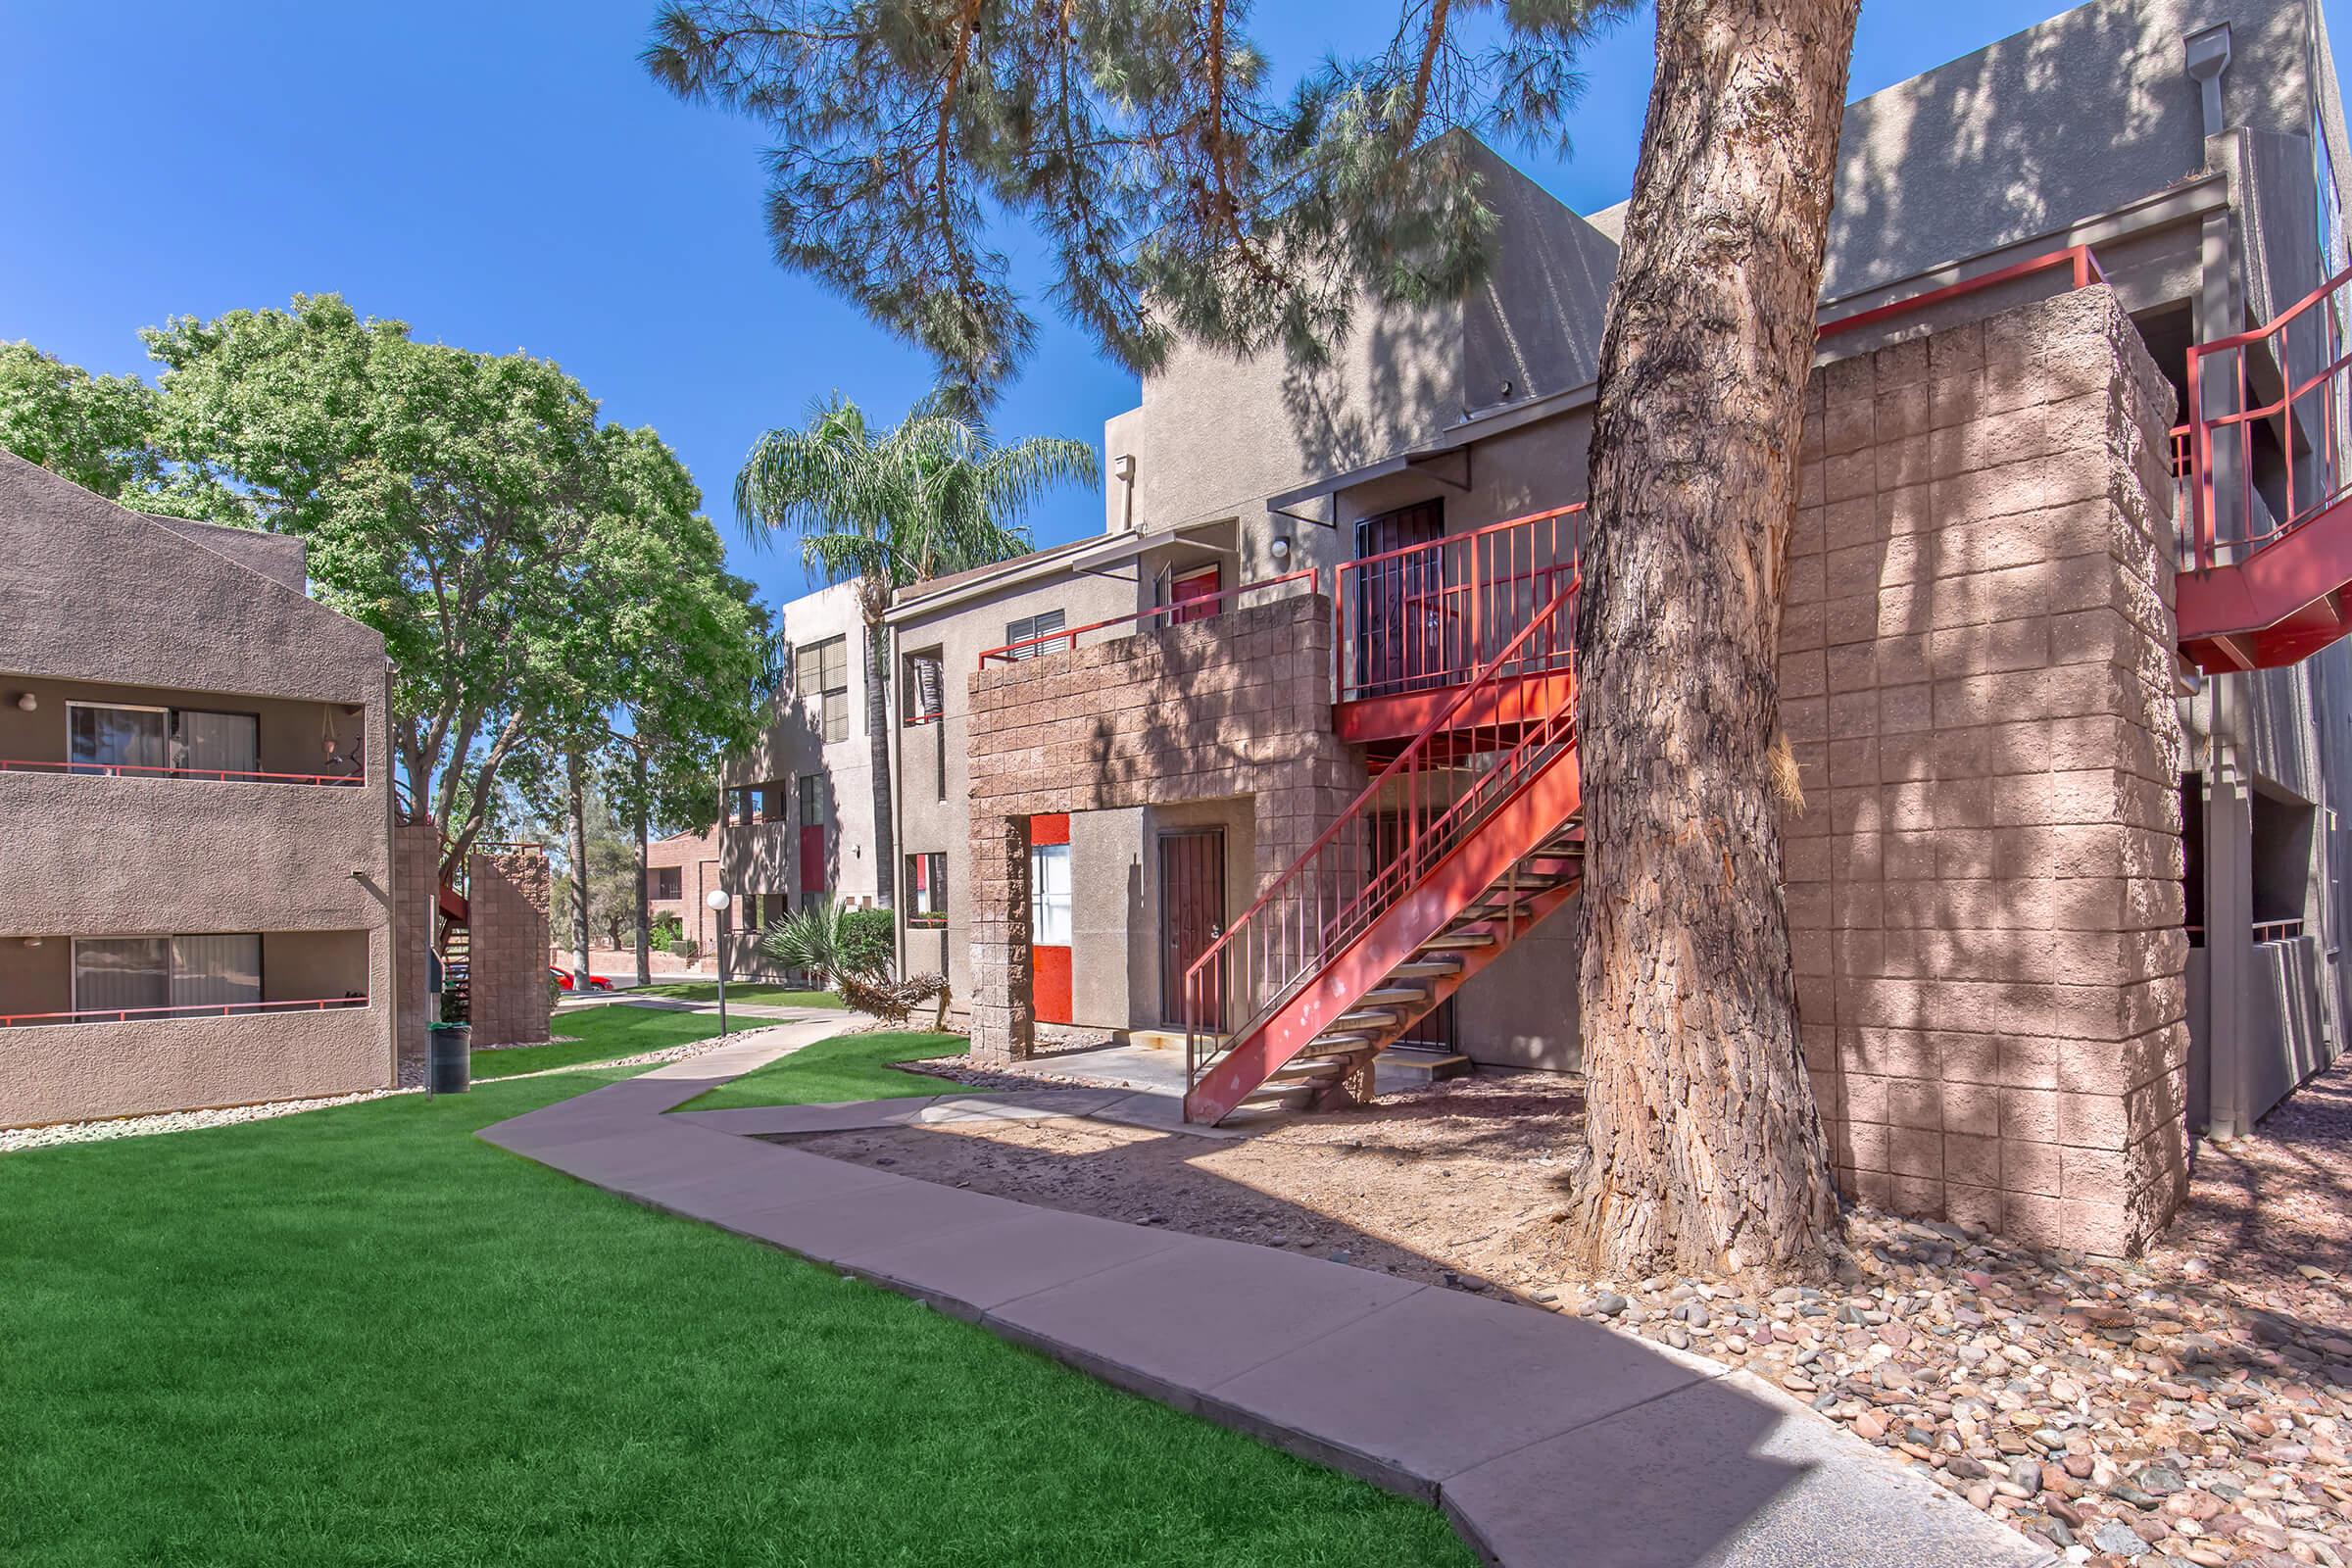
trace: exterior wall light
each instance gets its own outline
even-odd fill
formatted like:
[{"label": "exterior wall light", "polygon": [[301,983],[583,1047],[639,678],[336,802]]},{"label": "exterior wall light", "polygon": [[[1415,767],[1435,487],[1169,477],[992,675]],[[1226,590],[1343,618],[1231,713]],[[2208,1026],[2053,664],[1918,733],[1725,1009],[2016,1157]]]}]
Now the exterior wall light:
[{"label": "exterior wall light", "polygon": [[20,694],[16,699],[16,706],[22,710],[30,712],[38,710],[38,699],[36,694],[28,691]]},{"label": "exterior wall light", "polygon": [[1288,537],[1277,535],[1270,541],[1269,552],[1274,562],[1280,564],[1287,561],[1291,553],[1292,543]]}]

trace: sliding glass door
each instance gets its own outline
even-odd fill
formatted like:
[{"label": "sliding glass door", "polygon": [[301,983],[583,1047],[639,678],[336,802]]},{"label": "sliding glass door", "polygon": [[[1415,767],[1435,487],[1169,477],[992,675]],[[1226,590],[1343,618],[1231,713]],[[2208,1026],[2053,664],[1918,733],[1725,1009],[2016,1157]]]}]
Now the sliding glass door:
[{"label": "sliding glass door", "polygon": [[257,934],[196,934],[192,935],[75,939],[73,946],[73,1004],[74,1011],[160,1015],[167,1009],[243,1006],[261,1002],[261,937]]}]

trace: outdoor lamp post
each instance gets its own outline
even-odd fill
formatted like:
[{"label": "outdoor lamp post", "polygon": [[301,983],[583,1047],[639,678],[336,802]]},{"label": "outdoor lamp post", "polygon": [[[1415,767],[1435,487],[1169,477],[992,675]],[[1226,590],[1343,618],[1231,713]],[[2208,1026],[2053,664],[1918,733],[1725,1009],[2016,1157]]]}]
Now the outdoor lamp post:
[{"label": "outdoor lamp post", "polygon": [[722,889],[714,889],[706,896],[706,905],[718,918],[716,941],[718,951],[718,1004],[722,1041],[727,1034],[725,989],[727,970],[727,956],[726,941],[729,934],[725,922],[726,913],[731,902],[731,896]]}]

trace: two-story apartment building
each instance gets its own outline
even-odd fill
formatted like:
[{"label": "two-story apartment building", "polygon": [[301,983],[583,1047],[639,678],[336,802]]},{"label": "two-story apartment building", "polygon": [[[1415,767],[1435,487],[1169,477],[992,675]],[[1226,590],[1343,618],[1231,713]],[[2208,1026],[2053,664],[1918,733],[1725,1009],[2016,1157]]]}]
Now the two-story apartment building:
[{"label": "two-story apartment building", "polygon": [[734,900],[714,934],[734,974],[764,974],[775,968],[758,950],[764,933],[791,911],[817,903],[872,904],[877,894],[868,661],[856,585],[844,582],[795,600],[778,611],[778,634],[791,651],[784,679],[768,700],[769,720],[751,754],[729,760],[723,768],[718,881]]},{"label": "two-story apartment building", "polygon": [[0,451],[0,1125],[24,1125],[324,1095],[391,1085],[395,1061],[387,664],[380,636],[307,598],[303,545],[291,538],[139,514]]},{"label": "two-story apartment building", "polygon": [[[2338,723],[2352,671],[2327,526],[2340,497],[2343,288],[2294,310],[2345,268],[2342,117],[2323,21],[2313,0],[2098,0],[1848,107],[1784,628],[1783,710],[1807,799],[1788,824],[1787,873],[1808,1055],[1847,1187],[1898,1206],[2107,1246],[2148,1234],[2178,1196],[2186,1126],[2235,1133],[2342,1047],[2346,738]],[[1362,311],[1346,349],[1321,370],[1181,348],[1106,430],[1102,533],[900,595],[893,609],[898,871],[906,966],[946,970],[982,1050],[1019,1054],[1036,1022],[1195,1030],[1195,1097],[1215,1116],[1240,1095],[1307,1100],[1369,1048],[1418,1044],[1494,1063],[1574,1068],[1577,857],[1568,647],[1594,369],[1624,209],[1578,216],[1490,154],[1485,194],[1500,216],[1491,278],[1463,302]],[[1445,906],[1448,923],[1346,986],[1336,977],[1400,918]],[[1486,825],[1533,804],[1558,822],[1472,877]]]}]

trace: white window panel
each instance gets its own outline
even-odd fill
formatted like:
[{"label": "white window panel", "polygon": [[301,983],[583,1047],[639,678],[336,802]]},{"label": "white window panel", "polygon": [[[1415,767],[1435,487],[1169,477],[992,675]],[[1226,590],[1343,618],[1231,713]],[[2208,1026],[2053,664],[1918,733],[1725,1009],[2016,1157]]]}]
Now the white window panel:
[{"label": "white window panel", "polygon": [[73,1005],[75,1010],[151,1009],[171,1005],[171,938],[162,937],[75,939],[73,945]]},{"label": "white window panel", "polygon": [[254,772],[259,769],[257,717],[250,714],[180,710],[175,715],[180,755],[176,765],[199,771]]},{"label": "white window panel", "polygon": [[1065,947],[1071,945],[1071,864],[1069,844],[1034,846],[1031,855],[1032,946]]}]

